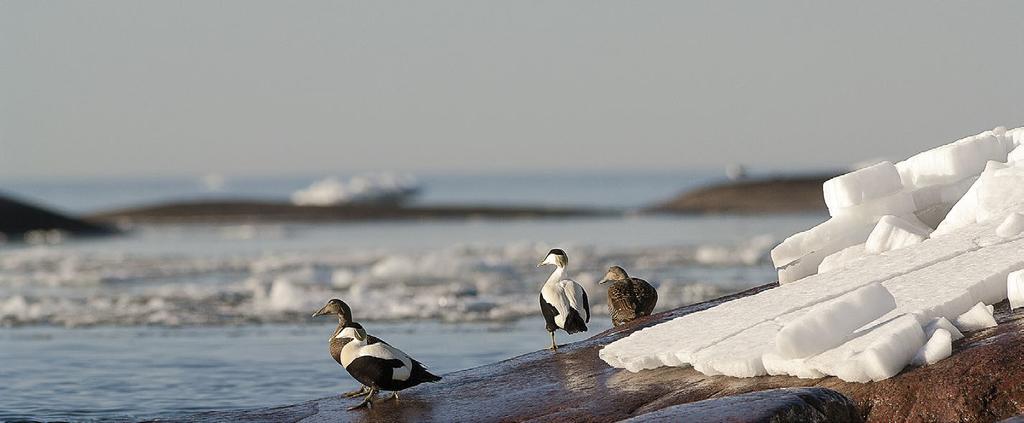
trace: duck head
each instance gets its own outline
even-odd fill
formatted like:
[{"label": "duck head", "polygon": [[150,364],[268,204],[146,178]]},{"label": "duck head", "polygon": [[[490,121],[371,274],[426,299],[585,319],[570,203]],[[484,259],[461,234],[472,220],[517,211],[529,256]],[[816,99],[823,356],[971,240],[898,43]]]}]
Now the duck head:
[{"label": "duck head", "polygon": [[556,267],[563,268],[567,266],[568,260],[567,256],[563,250],[559,249],[551,249],[543,261],[537,265],[538,268],[547,265],[555,265]]},{"label": "duck head", "polygon": [[312,317],[327,315],[336,315],[342,323],[353,321],[350,307],[345,303],[338,299],[331,299],[327,304],[312,315]]},{"label": "duck head", "polygon": [[627,274],[624,269],[618,266],[613,266],[608,269],[606,274],[599,284],[621,280],[627,280],[630,278]]}]

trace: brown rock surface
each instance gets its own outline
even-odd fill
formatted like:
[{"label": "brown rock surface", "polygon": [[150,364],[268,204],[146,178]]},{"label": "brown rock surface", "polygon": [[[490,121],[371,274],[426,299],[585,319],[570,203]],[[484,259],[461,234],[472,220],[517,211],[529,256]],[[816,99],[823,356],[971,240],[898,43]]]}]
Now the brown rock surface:
[{"label": "brown rock surface", "polygon": [[798,177],[781,177],[766,179],[756,179],[722,183],[686,192],[664,203],[652,207],[647,211],[663,213],[782,213],[805,212],[822,212],[826,210],[822,194],[822,184],[835,175],[827,174]]},{"label": "brown rock surface", "polygon": [[997,306],[998,327],[971,333],[955,343],[953,356],[928,367],[910,368],[886,381],[863,384],[845,382],[834,377],[812,380],[775,376],[741,379],[722,376],[707,377],[690,368],[662,368],[634,373],[610,367],[598,358],[599,348],[636,330],[742,296],[774,287],[775,283],[724,298],[664,312],[617,327],[580,342],[564,346],[557,352],[539,351],[494,364],[444,375],[444,381],[404,391],[401,402],[384,402],[367,411],[344,411],[356,400],[342,400],[336,396],[285,407],[247,411],[203,413],[190,418],[203,421],[447,421],[617,421],[687,403],[785,387],[819,387],[831,389],[853,400],[862,418],[870,422],[919,421],[951,421],[988,422],[1008,418],[1024,412],[1024,313],[1009,313],[1005,302]]},{"label": "brown rock surface", "polygon": [[393,220],[492,218],[578,217],[615,215],[622,213],[616,211],[579,208],[479,206],[465,205],[441,206],[351,205],[325,206],[299,206],[284,202],[249,200],[204,200],[176,202],[102,212],[89,216],[89,220],[122,226],[141,223],[235,223],[258,222],[331,222]]},{"label": "brown rock surface", "polygon": [[112,228],[99,224],[90,223],[22,201],[0,195],[0,234],[15,239],[22,236],[31,231],[44,230],[55,230],[65,232],[74,235],[107,235],[115,232]]}]

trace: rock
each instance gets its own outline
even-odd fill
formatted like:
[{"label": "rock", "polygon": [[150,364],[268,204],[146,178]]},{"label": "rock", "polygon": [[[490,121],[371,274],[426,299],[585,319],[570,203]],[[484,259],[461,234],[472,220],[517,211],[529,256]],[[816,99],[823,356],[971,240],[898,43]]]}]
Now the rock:
[{"label": "rock", "polygon": [[783,388],[699,401],[687,404],[672,406],[624,420],[625,423],[670,422],[690,421],[743,423],[750,422],[860,422],[861,418],[854,403],[850,399],[835,391],[823,388]]},{"label": "rock", "polygon": [[822,195],[823,183],[836,175],[833,174],[800,177],[781,177],[757,180],[744,180],[713,185],[684,193],[666,202],[653,206],[645,211],[656,213],[774,213],[823,212],[827,211]]},{"label": "rock", "polygon": [[620,215],[622,211],[582,208],[488,206],[456,205],[428,206],[362,205],[300,206],[284,202],[248,200],[203,200],[195,201],[174,202],[134,208],[106,211],[90,216],[91,220],[126,226],[142,223],[224,223],[267,222],[335,222],[356,221],[490,218],[580,217]]},{"label": "rock", "polygon": [[0,195],[0,233],[11,239],[19,239],[29,232],[54,230],[64,232],[73,235],[101,235],[114,233],[114,230],[103,225],[95,224],[74,218],[8,197]]},{"label": "rock", "polygon": [[[839,393],[854,402],[860,418],[870,422],[913,421],[995,421],[1024,413],[1024,350],[1019,347],[1024,341],[1024,312],[1012,315],[1005,301],[996,307],[997,327],[976,331],[953,343],[953,356],[927,367],[909,368],[891,379],[869,383],[849,383],[833,377],[809,380],[783,376],[770,376],[741,379],[722,376],[705,376],[690,368],[661,368],[634,373],[609,367],[597,357],[599,349],[631,332],[742,296],[749,295],[778,286],[772,283],[734,295],[642,318],[598,334],[587,340],[563,346],[557,352],[539,351],[482,367],[447,374],[441,383],[421,386],[405,391],[400,402],[384,402],[367,411],[344,411],[356,400],[342,400],[336,396],[290,406],[267,409],[204,413],[187,418],[199,421],[404,421],[617,421],[654,412],[675,413],[671,407],[712,399],[719,399],[779,388],[805,387],[826,388]],[[766,411],[785,403],[777,394],[761,394],[761,398],[776,397],[762,401]],[[726,409],[709,403],[698,406],[710,413],[725,413]],[[843,404],[840,399],[818,404]],[[808,396],[802,400],[814,406]]]}]

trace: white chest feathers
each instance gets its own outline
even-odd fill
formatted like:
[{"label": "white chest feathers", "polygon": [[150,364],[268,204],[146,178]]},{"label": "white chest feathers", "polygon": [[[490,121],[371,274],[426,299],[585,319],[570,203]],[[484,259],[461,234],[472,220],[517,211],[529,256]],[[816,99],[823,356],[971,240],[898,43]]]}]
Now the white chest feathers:
[{"label": "white chest feathers", "polygon": [[[361,357],[370,357],[375,358],[381,361],[376,365],[386,365],[384,361],[399,360],[402,365],[396,368],[393,367],[392,376],[392,380],[405,381],[410,377],[412,368],[412,361],[410,357],[403,352],[382,342],[377,342],[369,345],[366,340],[357,340],[353,335],[353,340],[345,345],[342,350],[340,356],[341,362],[344,367],[348,368],[353,361]],[[344,329],[338,336],[339,338],[344,333]]]},{"label": "white chest feathers", "polygon": [[561,280],[549,280],[542,288],[541,293],[543,300],[556,309],[558,313],[554,319],[557,326],[561,328],[565,328],[565,322],[569,315],[569,310],[574,310],[582,316],[584,312],[582,287],[574,281],[570,279],[565,279]]}]

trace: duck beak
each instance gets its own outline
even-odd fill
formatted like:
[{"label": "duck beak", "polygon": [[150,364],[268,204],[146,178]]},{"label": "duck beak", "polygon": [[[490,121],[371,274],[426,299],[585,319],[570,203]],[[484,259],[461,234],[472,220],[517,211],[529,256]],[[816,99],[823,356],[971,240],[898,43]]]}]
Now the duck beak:
[{"label": "duck beak", "polygon": [[598,284],[604,284],[611,281],[610,280],[606,278],[599,281]]},{"label": "duck beak", "polygon": [[329,314],[326,310],[327,306],[325,304],[325,306],[318,310],[317,312],[313,313],[311,317],[315,317],[323,315]]}]

